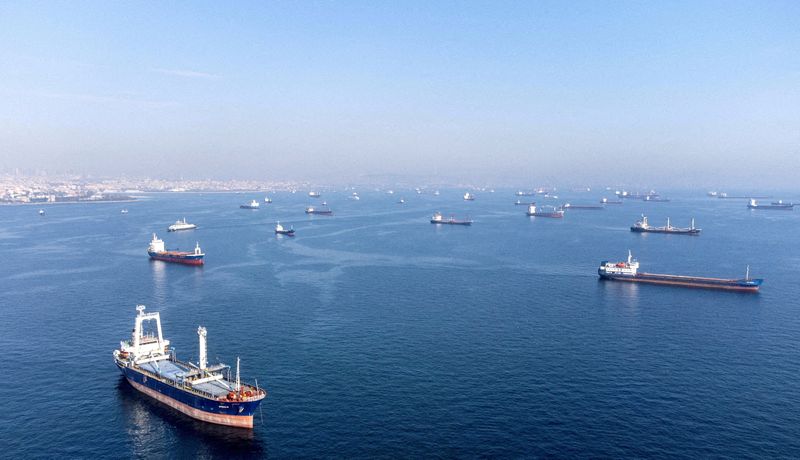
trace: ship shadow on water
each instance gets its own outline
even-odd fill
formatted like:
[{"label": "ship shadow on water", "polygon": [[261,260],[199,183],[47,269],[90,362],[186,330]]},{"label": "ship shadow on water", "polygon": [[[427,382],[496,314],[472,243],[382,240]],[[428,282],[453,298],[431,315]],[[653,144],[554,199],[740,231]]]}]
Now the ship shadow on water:
[{"label": "ship shadow on water", "polygon": [[[167,456],[175,458],[194,458],[210,456],[216,458],[246,458],[267,457],[268,453],[264,442],[255,434],[255,430],[230,427],[198,421],[175,410],[135,390],[121,375],[116,385],[122,411],[129,425],[126,431],[132,447],[132,454],[137,457],[161,456],[166,454],[165,450],[173,447],[179,450],[169,452]],[[256,430],[262,422],[260,413],[254,420]]]}]

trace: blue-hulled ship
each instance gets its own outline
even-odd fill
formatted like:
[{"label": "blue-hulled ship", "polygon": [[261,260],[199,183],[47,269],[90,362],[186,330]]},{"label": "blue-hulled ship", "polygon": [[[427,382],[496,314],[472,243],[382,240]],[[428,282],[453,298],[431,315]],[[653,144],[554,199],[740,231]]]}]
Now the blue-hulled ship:
[{"label": "blue-hulled ship", "polygon": [[[253,428],[253,416],[267,392],[257,384],[253,385],[241,383],[239,373],[239,360],[237,359],[236,374],[232,381],[230,366],[223,364],[208,365],[207,361],[206,338],[207,332],[204,327],[198,327],[199,347],[199,360],[198,364],[178,360],[168,340],[163,338],[159,312],[145,313],[144,305],[139,305],[131,338],[120,342],[120,347],[112,353],[115,363],[126,379],[135,389],[168,406],[193,418],[211,423],[244,428]],[[144,332],[145,325],[154,323],[156,327],[148,333]]]}]

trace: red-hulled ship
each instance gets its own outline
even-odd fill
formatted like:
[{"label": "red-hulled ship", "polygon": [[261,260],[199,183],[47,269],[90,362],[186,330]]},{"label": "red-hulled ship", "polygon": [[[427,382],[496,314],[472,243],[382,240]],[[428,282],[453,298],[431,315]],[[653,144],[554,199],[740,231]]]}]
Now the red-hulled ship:
[{"label": "red-hulled ship", "polygon": [[166,250],[164,241],[158,238],[154,233],[147,252],[151,259],[161,261],[191,265],[204,265],[204,254],[197,243],[193,252],[175,251]]}]

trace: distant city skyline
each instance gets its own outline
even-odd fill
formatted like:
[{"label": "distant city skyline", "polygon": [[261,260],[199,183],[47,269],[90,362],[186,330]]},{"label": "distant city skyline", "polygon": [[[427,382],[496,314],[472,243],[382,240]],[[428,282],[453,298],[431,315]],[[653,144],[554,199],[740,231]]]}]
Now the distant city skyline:
[{"label": "distant city skyline", "polygon": [[417,177],[490,184],[632,184],[687,187],[795,187],[800,161],[800,3],[790,1],[688,2],[407,2],[396,4],[361,2],[316,2],[149,4],[91,2],[57,3],[5,3],[0,8],[0,170],[42,170],[96,175],[202,179],[305,180],[339,185],[372,176]]}]

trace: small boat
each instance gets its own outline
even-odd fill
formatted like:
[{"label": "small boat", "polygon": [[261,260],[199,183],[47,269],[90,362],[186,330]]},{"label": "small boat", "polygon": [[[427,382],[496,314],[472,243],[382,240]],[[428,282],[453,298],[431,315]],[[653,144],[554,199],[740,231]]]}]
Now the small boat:
[{"label": "small boat", "polygon": [[279,234],[288,236],[293,237],[295,232],[294,228],[286,229],[279,223],[281,222],[277,222],[275,229],[275,234]]},{"label": "small boat", "polygon": [[430,221],[431,224],[459,225],[466,226],[470,226],[473,221],[468,219],[464,220],[457,220],[452,216],[447,219],[444,219],[441,213],[437,211],[432,217]]},{"label": "small boat", "polygon": [[570,203],[567,203],[563,205],[564,210],[565,209],[574,209],[595,210],[600,210],[604,209],[603,206],[595,205],[574,205]]},{"label": "small boat", "polygon": [[474,195],[473,195],[468,192],[464,194],[463,199],[466,201],[474,201],[475,198]]},{"label": "small boat", "polygon": [[259,209],[260,205],[259,201],[253,200],[248,204],[239,205],[241,209]]},{"label": "small boat", "polygon": [[758,204],[757,200],[751,198],[747,207],[750,209],[755,209],[778,210],[793,210],[794,204],[792,203],[784,203],[780,200],[769,205]]},{"label": "small boat", "polygon": [[351,200],[357,201],[360,200],[360,196],[355,192],[353,192],[351,196],[348,198]]},{"label": "small boat", "polygon": [[264,202],[268,204],[272,203],[272,199],[268,196],[264,198]]},{"label": "small boat", "polygon": [[716,197],[718,196],[718,192],[716,191],[710,191],[706,193],[710,197]]},{"label": "small boat", "polygon": [[121,214],[128,214],[128,210],[126,209],[122,209],[121,212]]},{"label": "small boat", "polygon": [[174,223],[168,227],[168,231],[171,232],[186,230],[190,230],[198,227],[194,224],[188,224],[185,217],[183,220],[179,220]]},{"label": "small boat", "polygon": [[544,206],[537,209],[536,203],[531,203],[528,208],[527,213],[526,211],[527,216],[534,217],[561,218],[563,218],[564,214],[564,210],[553,206]]},{"label": "small boat", "polygon": [[325,215],[333,215],[332,211],[329,209],[318,209],[312,206],[306,208],[305,212],[306,214]]},{"label": "small boat", "polygon": [[745,292],[757,292],[763,282],[763,279],[751,279],[748,265],[745,278],[739,279],[731,279],[702,277],[638,272],[639,262],[633,259],[629,250],[628,260],[616,263],[603,261],[598,269],[598,274],[602,280],[624,281],[687,287],[729,290]]},{"label": "small boat", "polygon": [[44,216],[45,215],[45,211],[43,209],[39,209],[38,213],[40,216]]},{"label": "small boat", "polygon": [[399,200],[398,200],[397,204],[404,204],[405,202],[406,201],[402,198]]},{"label": "small boat", "polygon": [[437,190],[433,192],[434,196],[439,196],[440,194],[441,193]]},{"label": "small boat", "polygon": [[309,197],[316,198],[321,197],[321,193],[314,191],[310,191],[308,194]]},{"label": "small boat", "polygon": [[664,227],[658,227],[650,226],[646,216],[642,215],[642,219],[629,228],[631,232],[644,233],[656,233],[679,234],[684,234],[698,236],[702,230],[695,227],[694,220],[693,218],[691,221],[690,227],[686,228],[675,227],[671,226],[669,217]]}]

